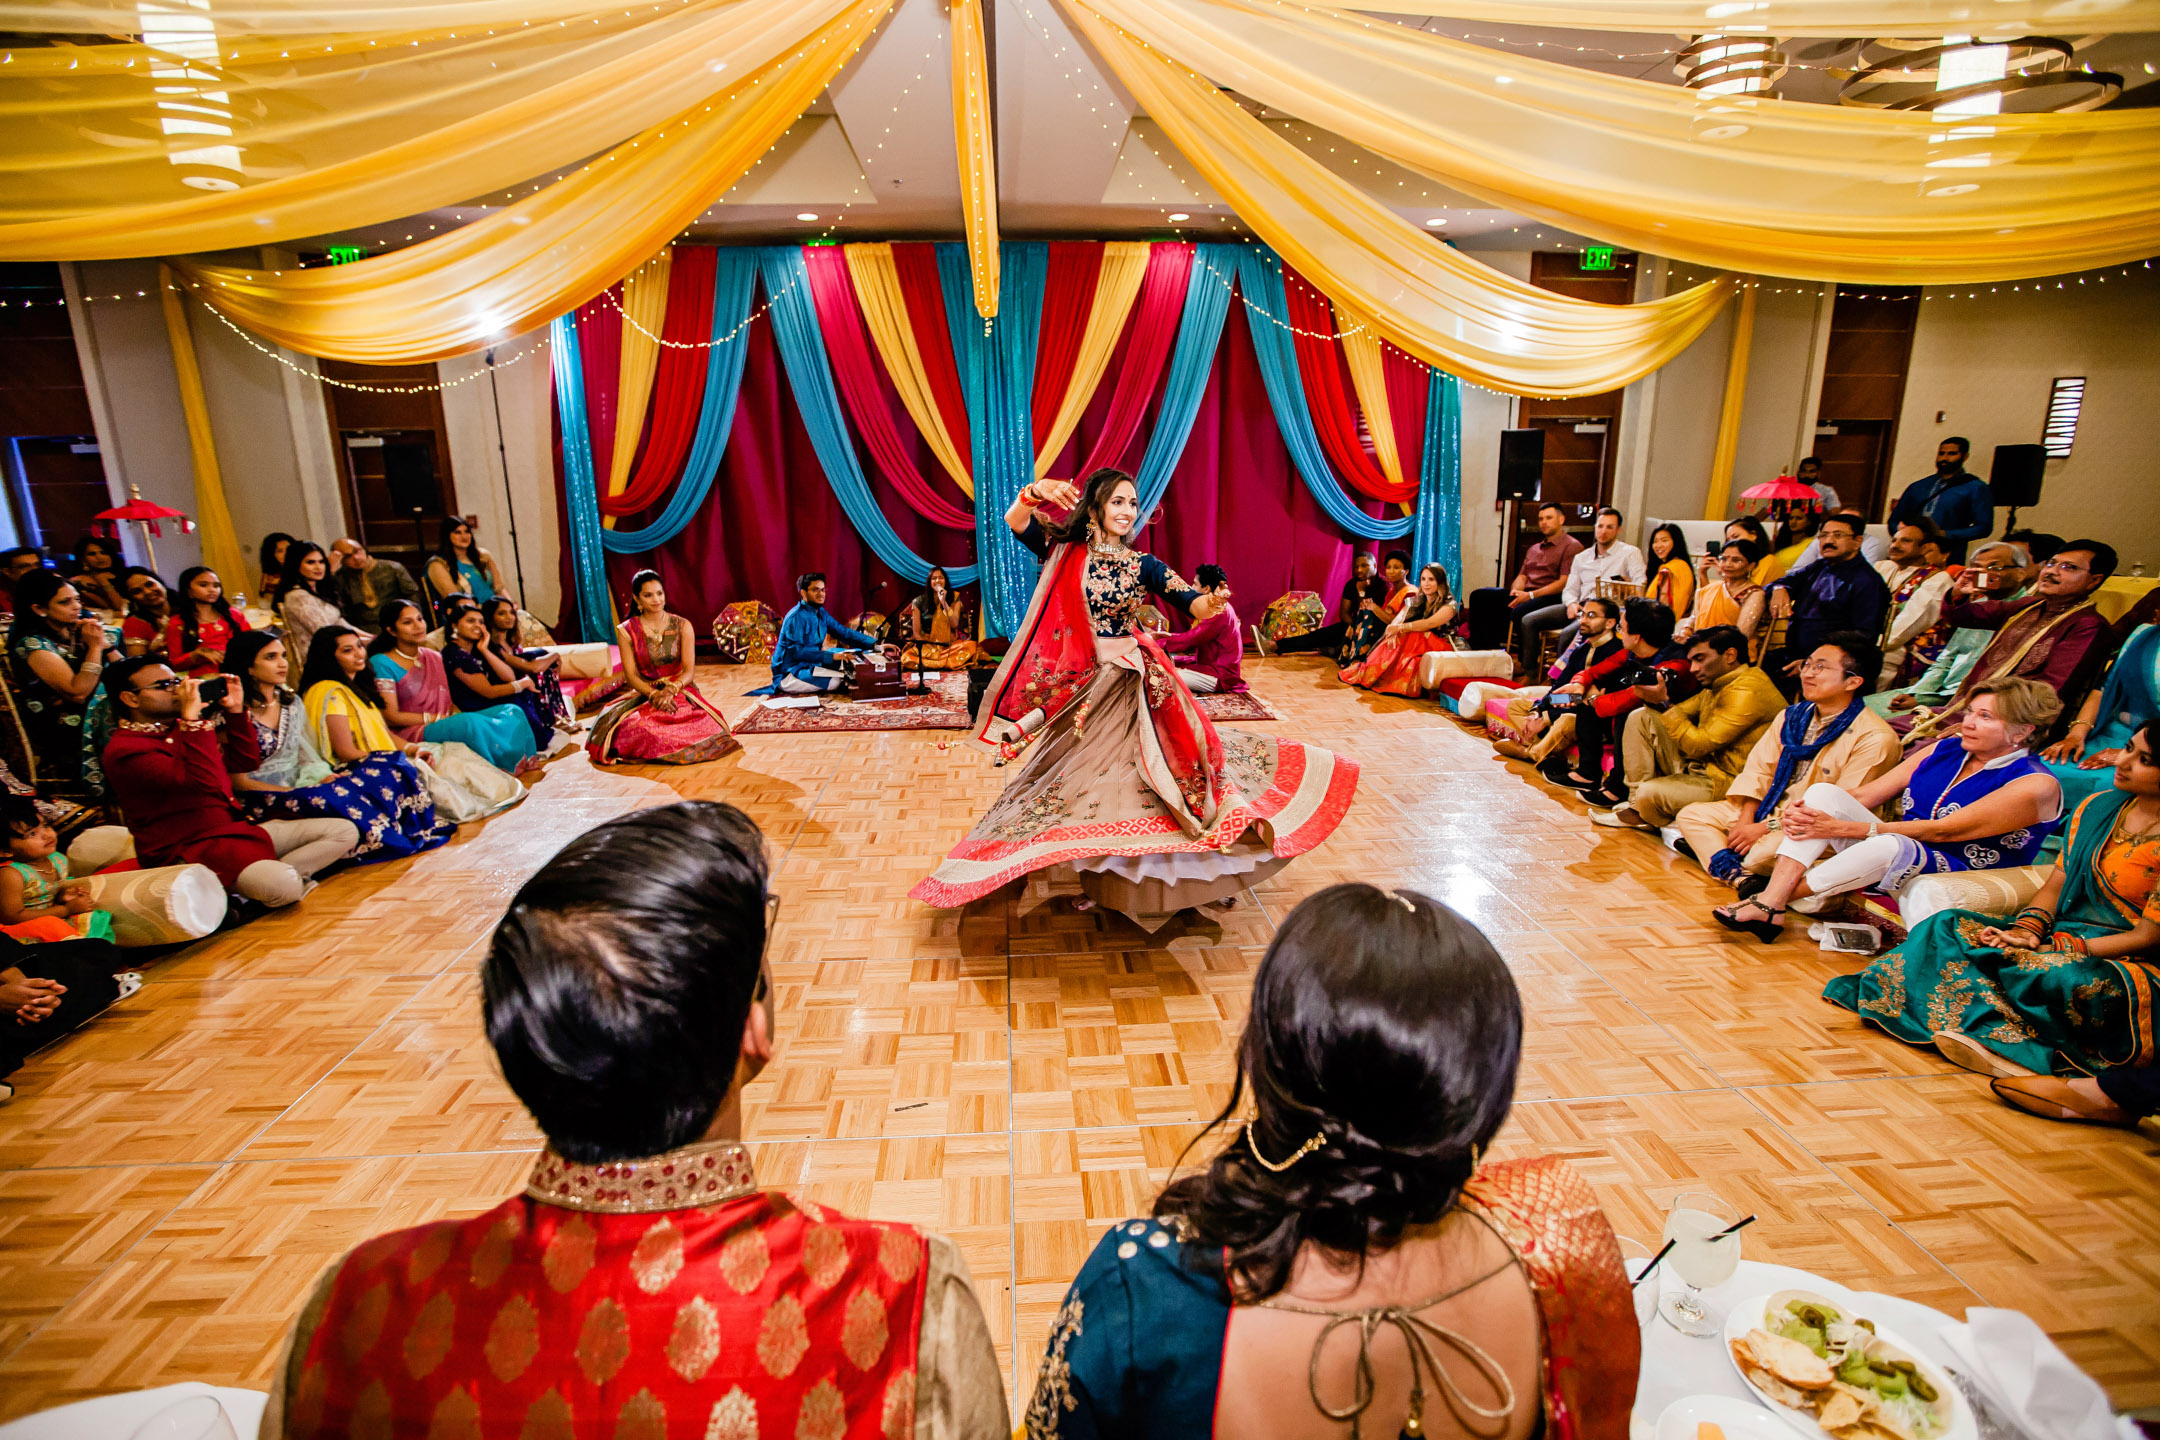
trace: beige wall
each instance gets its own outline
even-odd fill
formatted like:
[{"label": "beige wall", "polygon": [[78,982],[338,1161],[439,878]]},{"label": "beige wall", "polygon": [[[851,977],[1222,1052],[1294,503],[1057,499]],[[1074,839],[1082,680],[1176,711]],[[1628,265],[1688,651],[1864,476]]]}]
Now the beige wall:
[{"label": "beige wall", "polygon": [[[552,456],[552,387],[545,333],[513,339],[497,349],[498,373],[492,381],[500,396],[502,423],[499,449],[494,390],[488,377],[450,384],[485,368],[482,356],[466,356],[439,363],[438,372],[447,386],[441,397],[460,506],[475,517],[488,549],[497,556],[509,584],[518,585],[518,559],[522,559],[525,607],[546,622],[561,619],[560,540]],[[504,454],[508,454],[509,494],[504,485]],[[517,354],[526,354],[515,364],[504,363]],[[517,545],[512,547],[513,517]]]},{"label": "beige wall", "polygon": [[[2160,460],[2153,440],[2160,411],[2160,363],[2153,350],[2160,328],[2160,268],[2035,291],[2003,288],[1981,298],[1950,298],[1932,289],[1921,306],[1893,464],[1893,495],[1911,481],[1931,473],[1935,446],[1947,435],[1965,435],[1974,443],[1970,469],[1986,477],[1995,445],[2040,442],[2051,382],[2057,376],[2085,376],[2088,382],[2073,454],[2048,463],[2040,504],[2020,512],[2020,523],[2073,538],[2097,538],[2117,546],[2125,569],[2141,560],[2148,575],[2160,573]],[[1998,532],[2008,514],[1998,507]]]}]

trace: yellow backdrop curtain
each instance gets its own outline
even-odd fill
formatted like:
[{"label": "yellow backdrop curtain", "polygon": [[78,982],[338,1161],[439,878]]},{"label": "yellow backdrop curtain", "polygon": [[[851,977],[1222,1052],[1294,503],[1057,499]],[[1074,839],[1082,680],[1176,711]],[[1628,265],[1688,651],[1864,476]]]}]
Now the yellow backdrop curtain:
[{"label": "yellow backdrop curtain", "polygon": [[1094,395],[1136,300],[1145,277],[1151,248],[1149,242],[1107,242],[1103,248],[1095,291],[1068,385],[1047,433],[1038,438],[1035,474],[1039,478],[1046,476]]},{"label": "yellow backdrop curtain", "polygon": [[883,364],[907,412],[949,476],[971,500],[975,493],[971,465],[960,444],[947,430],[923,368],[889,243],[845,245],[846,257],[857,300]]},{"label": "yellow backdrop curtain", "polygon": [[204,561],[221,577],[227,596],[243,596],[251,592],[251,579],[226,500],[205,393],[182,294],[162,265],[160,269],[161,303],[189,442],[195,490],[195,514]]},{"label": "yellow backdrop curtain", "polygon": [[673,250],[665,247],[624,278],[621,305],[622,314],[618,374],[616,426],[606,494],[618,496],[627,488],[654,381],[666,314]]},{"label": "yellow backdrop curtain", "polygon": [[1655,302],[1614,307],[1568,299],[1516,280],[1438,242],[1268,128],[1202,77],[1141,45],[1082,5],[1067,4],[1076,26],[1193,165],[1261,239],[1333,300],[1371,318],[1382,336],[1415,357],[1472,382],[1523,395],[1562,397],[1615,390],[1664,364],[1690,344],[1730,295],[1730,282],[1721,279]]},{"label": "yellow backdrop curtain", "polygon": [[893,0],[855,0],[800,49],[738,80],[708,103],[651,130],[541,191],[443,237],[355,263],[319,269],[272,271],[175,261],[175,269],[198,296],[250,330],[305,353],[376,364],[432,360],[472,351],[544,324],[626,275],[680,233],[747,170],[812,102],[890,8]]},{"label": "yellow backdrop curtain", "polygon": [[[244,34],[310,34],[324,36],[367,31],[466,28],[592,20],[620,14],[624,6],[597,4],[590,0],[217,0],[214,13],[219,29]],[[153,18],[189,16],[179,4],[148,5],[95,0],[10,0],[0,4],[0,28],[33,33],[134,35],[144,28],[147,10]]]},{"label": "yellow backdrop curtain", "polygon": [[1389,0],[1376,8],[1388,14],[1432,16],[1456,21],[1687,35],[1711,31],[1739,31],[1787,36],[1939,36],[1981,30],[1989,37],[2160,30],[2160,0],[1993,0],[1981,7],[1968,0],[1716,0]]},{"label": "yellow backdrop curtain", "polygon": [[951,90],[964,231],[967,243],[976,311],[987,320],[999,313],[1000,261],[997,186],[984,37],[979,0],[952,0],[950,11]]},{"label": "yellow backdrop curtain", "polygon": [[1378,464],[1389,482],[1398,486],[1406,484],[1385,379],[1380,339],[1375,324],[1344,305],[1333,305],[1337,332],[1357,399],[1365,417]]},{"label": "yellow backdrop curtain", "polygon": [[1448,185],[1614,244],[1722,268],[1803,278],[1877,284],[1960,283],[2051,274],[2141,258],[2160,251],[2160,110],[1989,116],[1901,113],[1703,93],[1506,53],[1351,13],[1259,0],[1063,0],[1070,12],[1096,15],[1125,35],[1126,64],[1162,71],[1179,61],[1229,89],[1310,122]]},{"label": "yellow backdrop curtain", "polygon": [[519,28],[512,36],[400,34],[382,44],[342,44],[334,55],[285,55],[289,42],[209,43],[215,58],[192,59],[204,44],[19,47],[0,71],[0,260],[117,258],[253,246],[392,220],[441,206],[511,199],[509,192],[690,112],[865,7],[865,0],[679,0],[656,19],[602,19],[573,35],[560,27]]}]

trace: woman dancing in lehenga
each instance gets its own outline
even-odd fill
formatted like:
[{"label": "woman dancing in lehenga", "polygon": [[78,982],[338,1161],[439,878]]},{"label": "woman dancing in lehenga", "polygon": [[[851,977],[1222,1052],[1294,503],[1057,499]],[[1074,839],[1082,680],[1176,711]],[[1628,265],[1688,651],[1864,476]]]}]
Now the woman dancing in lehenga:
[{"label": "woman dancing in lehenga", "polygon": [[[1134,619],[1151,594],[1197,623],[1210,617],[1220,602],[1195,590],[1158,559],[1127,544],[1138,519],[1137,491],[1130,476],[1106,468],[1088,477],[1084,493],[1068,482],[1038,481],[1022,490],[1005,520],[1030,548],[1048,559],[1024,620],[975,715],[973,739],[1007,761],[1026,755],[1018,773],[976,826],[911,894],[940,908],[958,908],[1029,872],[1055,867],[1077,873],[1088,904],[1105,903],[1153,931],[1180,909],[1228,900],[1323,841],[1345,816],[1356,787],[1356,763],[1315,747],[1211,725],[1159,645]],[[1034,512],[1047,501],[1072,510],[1067,522],[1047,529]]]}]

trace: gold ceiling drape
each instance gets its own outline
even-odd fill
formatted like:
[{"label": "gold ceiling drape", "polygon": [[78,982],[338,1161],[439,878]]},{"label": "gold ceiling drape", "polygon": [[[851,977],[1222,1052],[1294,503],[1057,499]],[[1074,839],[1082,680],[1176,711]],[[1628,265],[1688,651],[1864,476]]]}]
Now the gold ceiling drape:
[{"label": "gold ceiling drape", "polygon": [[2160,252],[2160,110],[1988,116],[1888,112],[1701,92],[1509,54],[1356,14],[1265,0],[1064,0],[1070,12],[1091,12],[1149,49],[1139,52],[1154,69],[1177,61],[1242,95],[1305,120],[1449,186],[1612,244],[1711,266],[1800,278],[1876,284],[1953,283],[2014,279],[2124,262]]},{"label": "gold ceiling drape", "polygon": [[713,95],[710,101],[645,132],[561,181],[445,236],[351,264],[283,272],[176,261],[174,267],[196,296],[252,331],[306,353],[375,364],[433,360],[476,350],[544,324],[626,275],[673,239],[748,170],[812,102],[888,11],[894,0],[852,0],[806,44]]},{"label": "gold ceiling drape", "polygon": [[339,38],[325,56],[289,38],[208,45],[176,32],[168,44],[20,47],[0,70],[0,260],[117,258],[251,247],[388,221],[463,202],[509,203],[511,186],[529,195],[543,178],[702,106],[721,90],[792,52],[859,5],[859,0],[680,0],[674,5],[567,26]]},{"label": "gold ceiling drape", "polygon": [[1199,75],[1129,37],[1083,5],[1067,3],[1076,26],[1183,154],[1261,239],[1335,302],[1372,319],[1383,337],[1417,358],[1477,384],[1524,395],[1562,397],[1615,390],[1668,362],[1691,342],[1730,295],[1730,281],[1718,280],[1654,302],[1616,307],[1574,300],[1532,287],[1445,246],[1260,122]]},{"label": "gold ceiling drape", "polygon": [[1441,17],[1447,21],[1690,35],[1714,30],[1822,37],[1925,36],[1980,32],[1999,39],[2023,35],[2160,30],[2160,0],[1919,0],[1388,0],[1372,7],[1387,14]]},{"label": "gold ceiling drape", "polygon": [[999,312],[1000,260],[997,183],[987,65],[980,0],[950,0],[951,87],[963,226],[969,256],[975,309],[987,320]]}]

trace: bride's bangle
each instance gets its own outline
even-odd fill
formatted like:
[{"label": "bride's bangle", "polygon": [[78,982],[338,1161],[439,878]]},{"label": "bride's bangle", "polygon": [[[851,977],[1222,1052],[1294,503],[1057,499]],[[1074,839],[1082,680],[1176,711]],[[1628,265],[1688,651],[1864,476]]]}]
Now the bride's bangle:
[{"label": "bride's bangle", "polygon": [[1022,488],[1017,497],[1025,507],[1031,510],[1039,508],[1044,502],[1032,483]]}]

